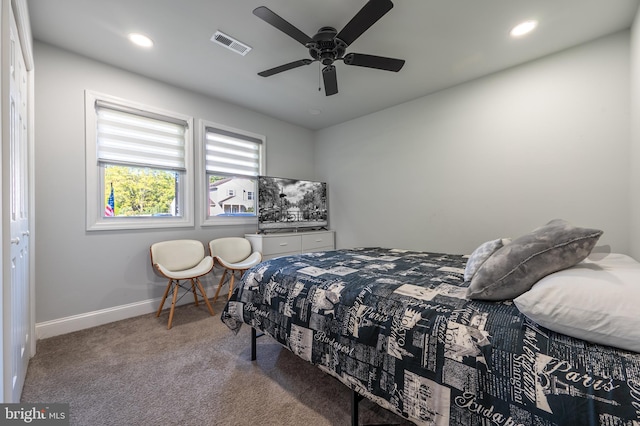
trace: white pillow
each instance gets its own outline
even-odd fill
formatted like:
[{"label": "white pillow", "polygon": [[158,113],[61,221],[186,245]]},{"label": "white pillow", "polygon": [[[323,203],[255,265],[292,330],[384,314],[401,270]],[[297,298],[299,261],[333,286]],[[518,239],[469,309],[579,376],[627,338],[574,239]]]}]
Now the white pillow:
[{"label": "white pillow", "polygon": [[587,259],[573,267],[549,275],[541,279],[528,291],[513,300],[521,312],[535,322],[551,330],[588,341],[633,351],[640,352],[640,263],[628,256],[621,254],[610,254],[600,260],[592,261]]},{"label": "white pillow", "polygon": [[494,253],[505,245],[511,242],[511,239],[507,238],[498,239],[485,242],[475,249],[470,256],[467,262],[464,273],[464,281],[470,281],[483,263]]}]

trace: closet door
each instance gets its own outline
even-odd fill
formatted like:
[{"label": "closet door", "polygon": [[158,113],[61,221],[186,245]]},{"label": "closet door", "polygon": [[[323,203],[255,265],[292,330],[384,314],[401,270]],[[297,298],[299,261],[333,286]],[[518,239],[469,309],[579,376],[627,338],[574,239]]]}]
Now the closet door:
[{"label": "closet door", "polygon": [[[3,302],[4,316],[4,397],[7,402],[19,402],[30,354],[30,254],[29,197],[28,107],[28,77],[15,18],[12,8],[10,20],[9,73],[9,93],[8,106],[9,147],[8,158],[3,158],[3,167],[9,166],[9,204],[8,215],[2,219],[9,222],[10,234],[10,249],[9,264],[4,263],[4,268],[10,271],[10,285],[4,284]],[[8,152],[3,147],[3,155]],[[8,200],[3,197],[3,204]]]}]

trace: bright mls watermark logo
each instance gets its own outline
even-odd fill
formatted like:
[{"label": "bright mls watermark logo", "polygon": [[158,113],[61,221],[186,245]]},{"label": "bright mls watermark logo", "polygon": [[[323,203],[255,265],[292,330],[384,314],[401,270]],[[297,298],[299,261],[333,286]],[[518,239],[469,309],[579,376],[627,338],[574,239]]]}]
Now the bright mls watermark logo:
[{"label": "bright mls watermark logo", "polygon": [[51,404],[0,404],[0,425],[23,425],[60,426],[69,426],[69,403],[53,403]]}]

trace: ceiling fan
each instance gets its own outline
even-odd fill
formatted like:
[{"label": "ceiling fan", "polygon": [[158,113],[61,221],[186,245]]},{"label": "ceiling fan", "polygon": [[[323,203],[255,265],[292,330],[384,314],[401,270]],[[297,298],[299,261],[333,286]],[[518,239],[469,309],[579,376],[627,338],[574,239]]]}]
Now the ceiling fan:
[{"label": "ceiling fan", "polygon": [[347,47],[351,44],[384,15],[393,8],[393,3],[389,0],[369,0],[364,6],[346,25],[339,33],[334,27],[321,27],[314,36],[310,37],[265,6],[261,6],[253,10],[253,14],[286,34],[305,46],[308,50],[312,59],[305,58],[257,73],[262,77],[266,77],[318,61],[324,66],[322,73],[326,97],[338,93],[336,69],[333,63],[340,60],[349,65],[372,68],[397,72],[402,68],[405,62],[404,60],[357,53],[351,53],[345,54]]}]

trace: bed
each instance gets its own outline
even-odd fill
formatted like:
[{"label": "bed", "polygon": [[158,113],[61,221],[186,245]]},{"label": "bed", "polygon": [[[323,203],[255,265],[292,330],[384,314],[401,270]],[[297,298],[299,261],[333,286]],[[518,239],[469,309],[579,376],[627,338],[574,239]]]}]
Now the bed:
[{"label": "bed", "polygon": [[[635,330],[638,308],[634,296],[615,301],[617,307],[629,314],[622,331],[607,332],[602,315],[576,332],[569,327],[583,318],[563,318],[556,305],[551,324],[539,307],[561,299],[562,290],[577,299],[566,315],[573,315],[588,303],[580,299],[577,289],[602,284],[602,278],[591,279],[589,272],[604,273],[607,280],[628,279],[640,273],[640,264],[624,255],[609,255],[593,261],[579,253],[579,262],[538,278],[531,263],[523,265],[534,279],[517,297],[496,296],[494,288],[486,298],[468,297],[479,286],[476,278],[496,271],[490,261],[507,251],[514,257],[519,240],[498,239],[489,250],[485,243],[470,256],[370,247],[301,254],[268,260],[247,271],[226,305],[220,319],[236,333],[244,323],[269,336],[305,360],[341,381],[356,393],[419,425],[625,425],[640,426],[640,355],[636,347],[640,342]],[[595,240],[581,247],[581,239],[571,247],[564,243],[554,249],[591,252]],[[537,247],[536,256],[524,253],[527,263],[549,254],[555,260],[559,253]],[[595,297],[594,317],[608,297]],[[560,322],[559,329],[590,340],[552,330]],[[597,326],[604,324],[605,333],[599,337]],[[619,291],[630,294],[627,286]]]}]

